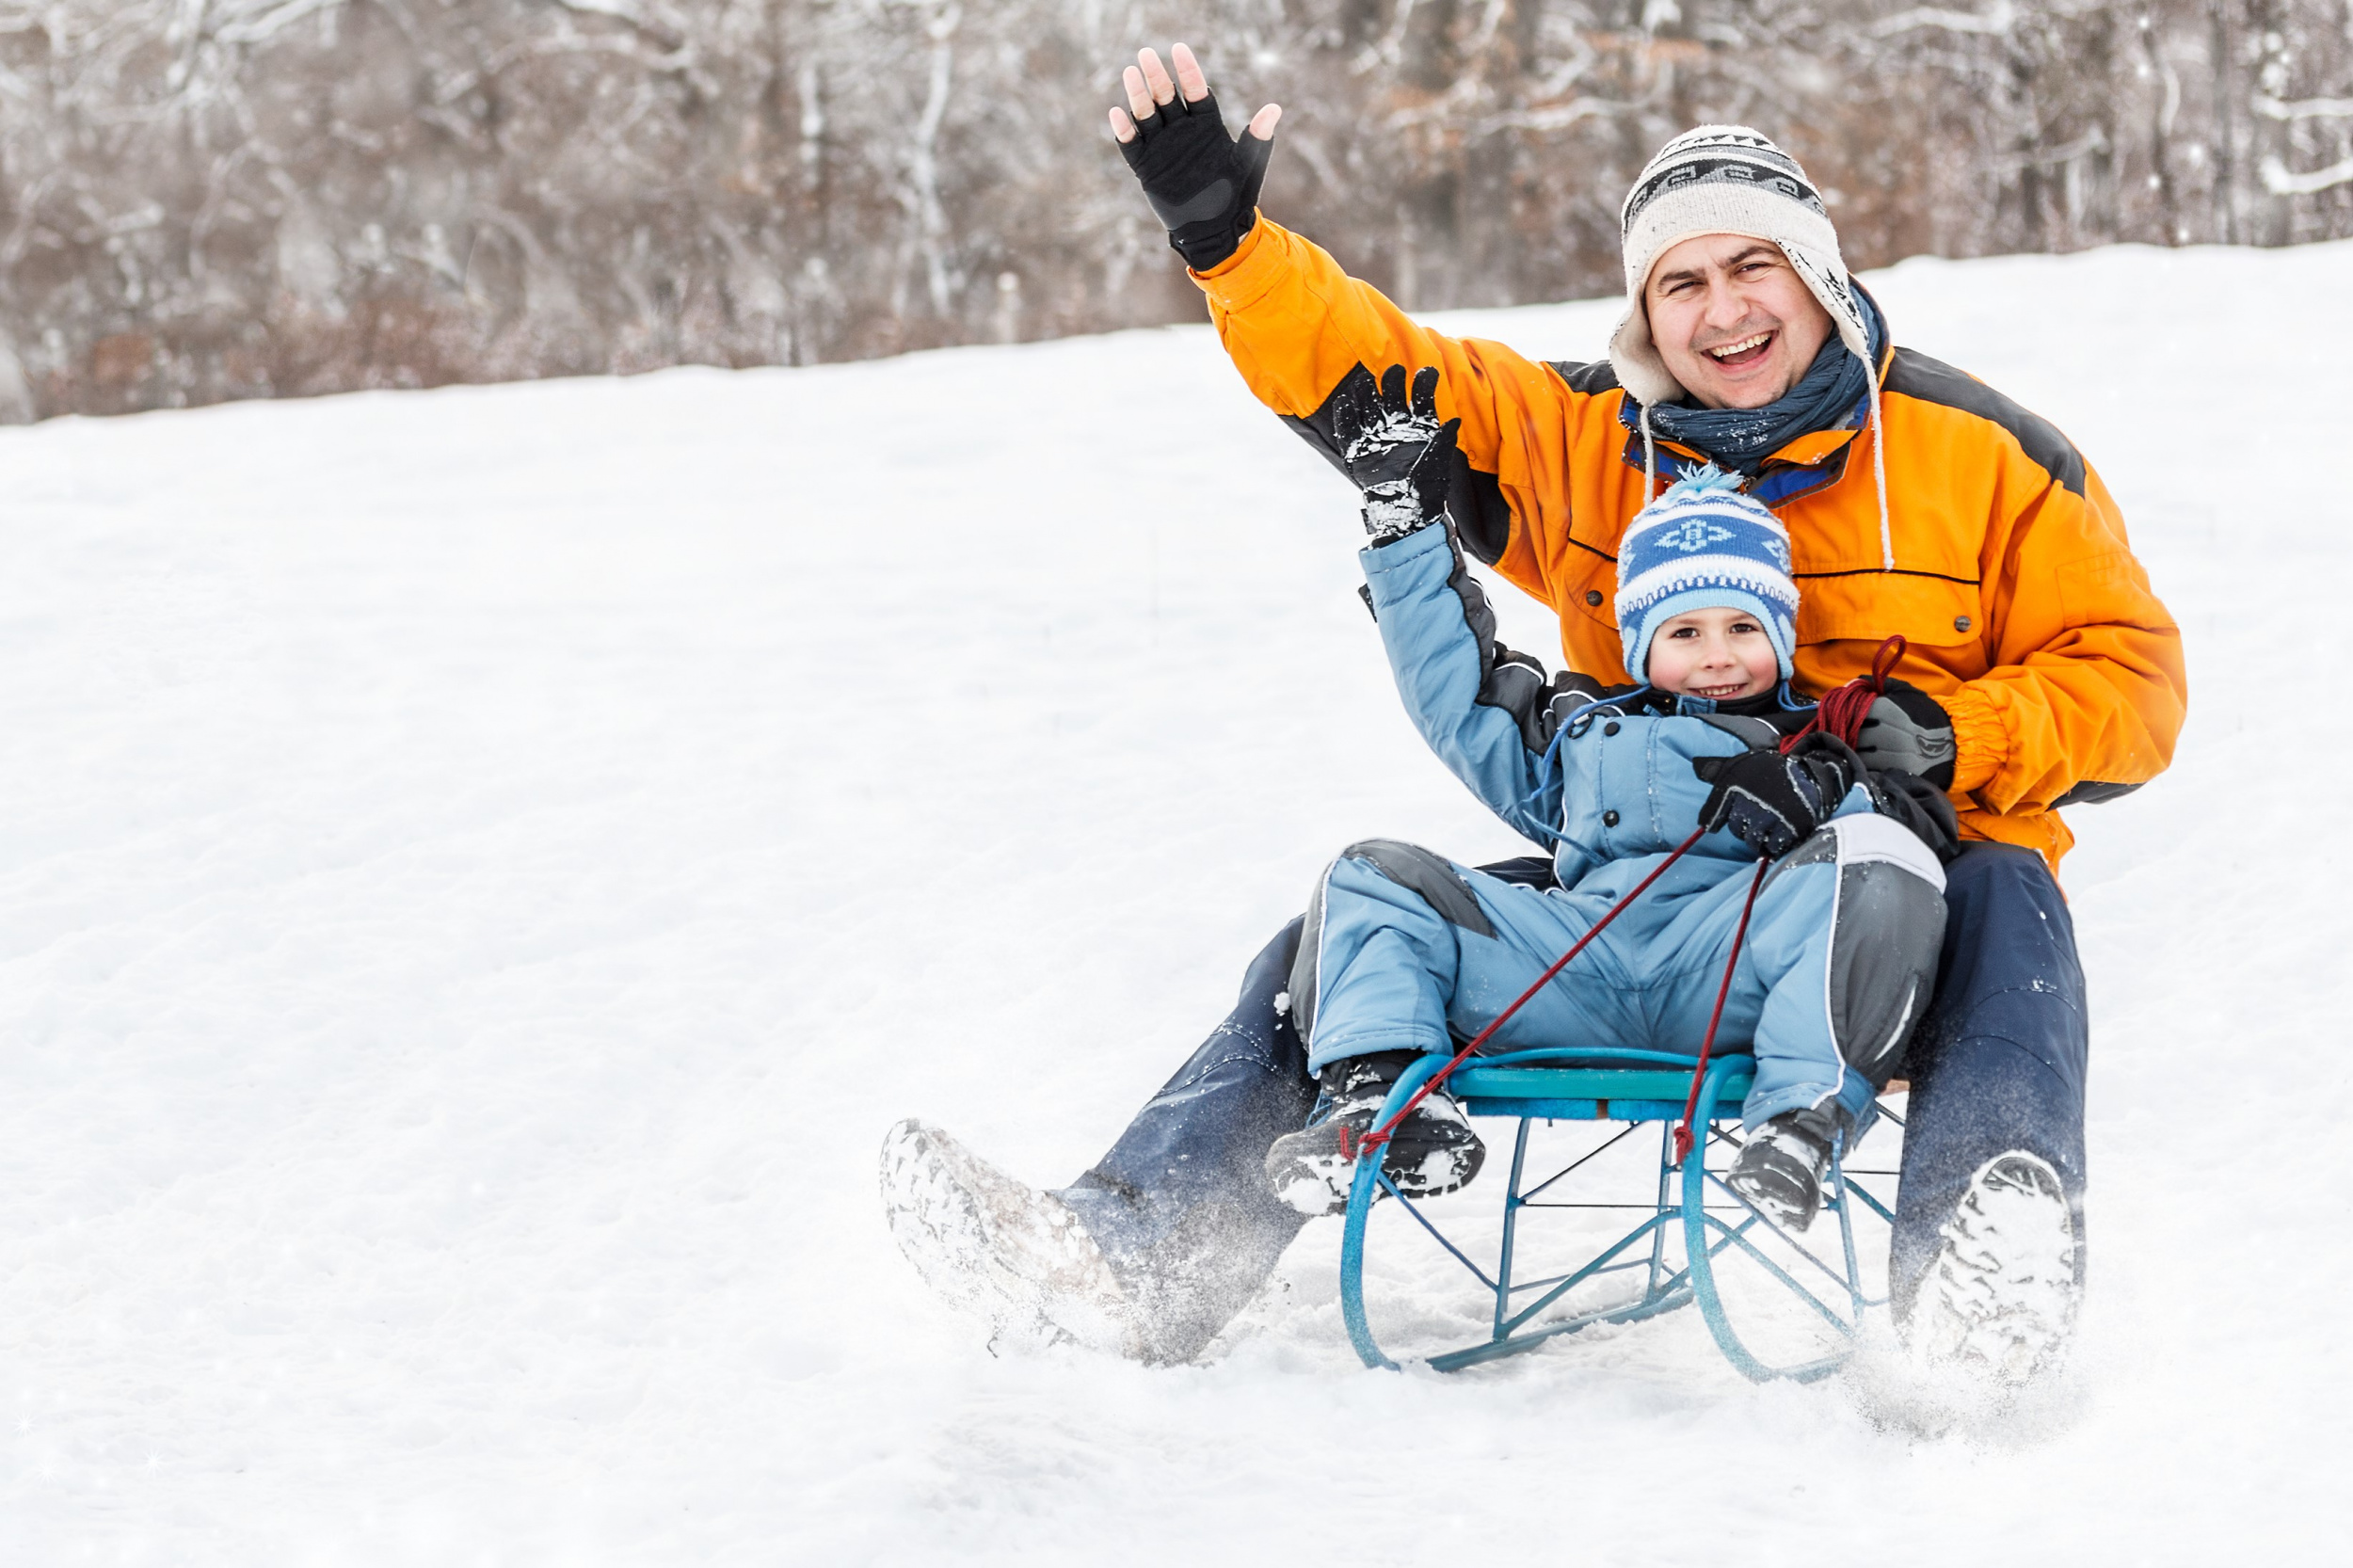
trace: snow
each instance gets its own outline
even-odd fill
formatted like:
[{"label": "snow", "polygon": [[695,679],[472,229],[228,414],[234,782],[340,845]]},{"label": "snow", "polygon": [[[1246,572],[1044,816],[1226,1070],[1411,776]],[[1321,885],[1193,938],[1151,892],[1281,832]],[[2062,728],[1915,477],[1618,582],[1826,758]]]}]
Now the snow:
[{"label": "snow", "polygon": [[[1340,844],[1378,833],[1479,858],[1522,852],[1425,754],[1399,711],[1357,597],[1353,498],[1247,394],[1198,328],[833,367],[361,396],[44,425],[0,433],[10,567],[0,587],[0,1550],[8,1561],[206,1564],[1402,1561],[1489,1559],[2191,1562],[2317,1545],[2348,1434],[2340,1106],[2347,1089],[2346,728],[2296,687],[2333,679],[2345,567],[2342,392],[2322,354],[2353,328],[2342,246],[1907,264],[1871,279],[1904,342],[1968,367],[2068,429],[2103,471],[2187,638],[2198,700],[2173,772],[2132,799],[2078,812],[2069,884],[2094,993],[2092,1289],[2075,1371],[2047,1398],[1941,1435],[1909,1425],[1866,1378],[1753,1388],[1729,1371],[1689,1312],[1453,1378],[1360,1370],[1332,1308],[1337,1224],[1310,1228],[1267,1296],[1195,1367],[1155,1370],[1071,1352],[995,1359],[925,1294],[881,1224],[873,1160],[887,1125],[920,1113],[1026,1180],[1058,1184],[1086,1165],[1227,1006],[1242,968]],[[1549,358],[1596,356],[1614,311],[1603,301],[1452,318]],[[1553,654],[1545,613],[1505,594],[1506,637]]]}]

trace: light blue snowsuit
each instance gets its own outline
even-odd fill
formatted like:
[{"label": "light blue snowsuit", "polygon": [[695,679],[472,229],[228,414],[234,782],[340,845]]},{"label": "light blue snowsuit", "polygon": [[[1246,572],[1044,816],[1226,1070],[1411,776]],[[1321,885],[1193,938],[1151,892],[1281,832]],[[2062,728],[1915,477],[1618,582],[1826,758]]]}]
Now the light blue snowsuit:
[{"label": "light blue snowsuit", "polygon": [[[1732,755],[1779,739],[1767,720],[1717,713],[1706,699],[1680,698],[1672,715],[1597,705],[1577,712],[1534,712],[1524,682],[1515,700],[1499,679],[1491,618],[1443,525],[1362,553],[1373,608],[1405,708],[1439,757],[1508,824],[1553,851],[1556,889],[1507,883],[1402,842],[1373,840],[1351,846],[1322,873],[1289,992],[1313,1070],[1343,1058],[1393,1050],[1449,1051],[1486,1025],[1692,831],[1710,787],[1691,772],[1693,757]],[[1938,858],[1857,785],[1827,824],[1774,865],[1759,893],[1718,1033],[1718,1048],[1753,1048],[1758,1072],[1742,1112],[1747,1125],[1835,1097],[1858,1115],[1889,1073],[1932,987],[1945,913]],[[1705,836],[1499,1032],[1489,1050],[1593,1045],[1698,1052],[1756,863],[1753,850],[1721,829]]]}]

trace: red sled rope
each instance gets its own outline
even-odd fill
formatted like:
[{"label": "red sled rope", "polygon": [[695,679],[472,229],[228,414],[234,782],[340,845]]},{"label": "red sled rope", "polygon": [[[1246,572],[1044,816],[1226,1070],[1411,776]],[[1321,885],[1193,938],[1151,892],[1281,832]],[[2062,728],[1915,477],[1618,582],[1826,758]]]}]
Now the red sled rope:
[{"label": "red sled rope", "polygon": [[1899,634],[1887,637],[1875,656],[1869,675],[1858,677],[1824,695],[1807,726],[1779,742],[1779,750],[1785,756],[1806,736],[1818,731],[1828,733],[1853,747],[1873,703],[1885,693],[1888,679],[1908,647],[1906,639]]},{"label": "red sled rope", "polygon": [[1691,1151],[1695,1141],[1692,1124],[1700,1093],[1753,906],[1771,862],[1760,856],[1755,874],[1749,888],[1719,992],[1692,1074],[1691,1083],[1683,1114],[1673,1132],[1675,1165],[1679,1166]]}]

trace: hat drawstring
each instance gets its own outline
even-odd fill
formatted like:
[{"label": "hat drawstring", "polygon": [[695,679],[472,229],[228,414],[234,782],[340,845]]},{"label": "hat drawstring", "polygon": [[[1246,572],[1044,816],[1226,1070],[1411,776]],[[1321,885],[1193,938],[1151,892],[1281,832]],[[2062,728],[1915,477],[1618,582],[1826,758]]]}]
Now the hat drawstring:
[{"label": "hat drawstring", "polygon": [[1890,515],[1883,458],[1884,427],[1877,366],[1868,366],[1869,423],[1883,570],[1895,570]]},{"label": "hat drawstring", "polygon": [[1643,443],[1645,482],[1645,505],[1657,495],[1657,465],[1655,439],[1651,429],[1649,407],[1648,403],[1639,403],[1639,431]]}]

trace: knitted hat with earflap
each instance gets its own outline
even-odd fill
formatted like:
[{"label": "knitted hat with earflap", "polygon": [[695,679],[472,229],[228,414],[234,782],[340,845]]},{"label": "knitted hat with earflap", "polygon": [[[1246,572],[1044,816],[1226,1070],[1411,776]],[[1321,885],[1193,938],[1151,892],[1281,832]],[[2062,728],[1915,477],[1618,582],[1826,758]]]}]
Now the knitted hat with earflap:
[{"label": "knitted hat with earflap", "polygon": [[1635,517],[1621,538],[1616,615],[1622,634],[1625,668],[1638,680],[1646,680],[1649,648],[1657,628],[1673,617],[1702,608],[1738,608],[1755,615],[1775,651],[1782,679],[1792,676],[1797,602],[1787,533],[1768,507],[1737,488],[1739,479],[1709,465],[1673,485]]},{"label": "knitted hat with earflap", "polygon": [[1806,288],[1826,312],[1842,344],[1863,362],[1869,389],[1874,481],[1878,495],[1883,568],[1894,568],[1879,414],[1879,384],[1863,305],[1854,293],[1825,203],[1797,160],[1760,133],[1747,126],[1703,125],[1671,139],[1638,176],[1622,207],[1622,248],[1628,304],[1609,344],[1609,357],[1620,384],[1641,406],[1646,471],[1654,466],[1648,408],[1683,398],[1689,392],[1671,374],[1653,339],[1643,294],[1659,256],[1685,240],[1710,234],[1731,234],[1766,240],[1781,249]]}]

